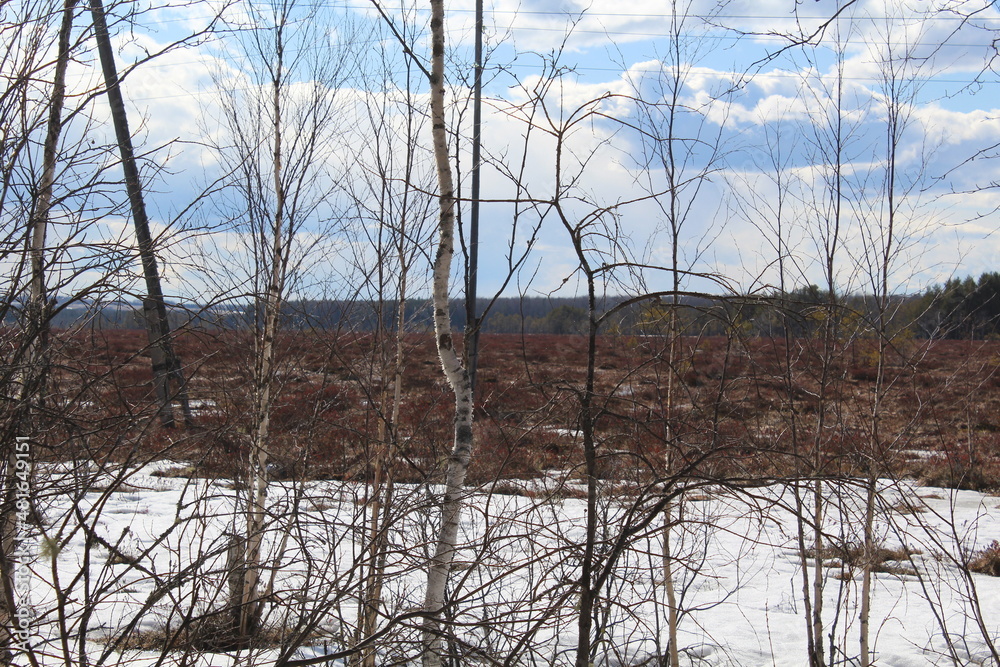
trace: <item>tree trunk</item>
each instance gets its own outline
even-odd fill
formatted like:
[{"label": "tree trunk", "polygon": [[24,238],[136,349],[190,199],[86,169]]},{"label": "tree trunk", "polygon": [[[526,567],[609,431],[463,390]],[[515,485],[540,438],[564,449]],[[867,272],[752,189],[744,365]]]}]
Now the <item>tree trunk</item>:
[{"label": "tree trunk", "polygon": [[174,352],[166,309],[136,161],[124,103],[114,60],[105,13],[101,0],[90,0],[95,33],[112,118],[120,153],[142,268],[146,286],[146,295],[143,301],[143,313],[150,345],[152,367],[161,423],[167,427],[174,427],[173,398],[180,400],[185,421],[189,426],[192,419],[180,363]]},{"label": "tree trunk", "polygon": [[433,268],[433,302],[436,345],[444,373],[455,396],[454,438],[452,452],[448,459],[445,482],[445,493],[441,503],[441,523],[435,550],[428,571],[425,610],[428,614],[423,624],[423,667],[437,667],[442,664],[442,637],[440,613],[443,608],[447,581],[456,549],[464,484],[473,446],[473,399],[470,378],[454,347],[449,310],[449,281],[454,248],[455,201],[453,180],[448,152],[444,105],[444,15],[443,0],[431,0],[432,63],[430,81],[432,135],[439,187],[439,240]]},{"label": "tree trunk", "polygon": [[44,375],[48,328],[48,302],[45,285],[45,258],[44,251],[54,183],[58,148],[62,127],[61,117],[65,98],[65,82],[69,59],[70,37],[76,0],[65,0],[62,21],[59,35],[58,52],[53,82],[46,136],[43,151],[43,170],[38,193],[30,220],[31,248],[30,252],[31,266],[28,336],[28,343],[32,351],[27,355],[29,372],[40,375],[37,381],[41,382]]},{"label": "tree trunk", "polygon": [[[383,388],[381,401],[383,410],[390,400],[392,407],[388,417],[383,418],[379,423],[379,450],[376,455],[370,504],[371,522],[369,530],[368,571],[362,594],[361,614],[356,641],[360,642],[376,633],[385,574],[386,550],[386,531],[394,497],[394,479],[388,463],[397,444],[399,411],[403,376],[404,350],[403,342],[408,267],[402,248],[406,220],[401,222],[401,239],[398,244],[400,267],[400,277],[396,319],[395,349],[392,370],[392,395],[390,399],[388,384]],[[356,663],[362,667],[376,667],[376,648],[370,645],[362,651]]]},{"label": "tree trunk", "polygon": [[[70,37],[77,0],[65,0],[58,38],[58,49],[52,86],[43,152],[42,174],[29,222],[30,252],[30,270],[29,299],[22,329],[23,359],[16,408],[17,438],[9,453],[8,466],[9,475],[5,485],[3,517],[0,521],[2,557],[2,603],[0,607],[0,627],[7,629],[15,626],[18,598],[15,568],[18,564],[15,557],[20,539],[15,504],[20,480],[16,474],[19,456],[23,456],[22,445],[37,436],[37,413],[43,402],[49,362],[48,338],[50,310],[45,283],[45,249],[59,144],[61,136],[66,74],[70,55]],[[0,638],[5,660],[9,660],[15,637],[6,629]],[[28,657],[34,665],[36,659],[32,655]],[[29,489],[31,484],[29,461]]]},{"label": "tree trunk", "polygon": [[665,508],[662,538],[664,586],[666,596],[668,633],[668,658],[670,667],[679,667],[678,635],[679,619],[676,591],[673,574],[671,546],[671,536],[672,504],[667,504]]},{"label": "tree trunk", "polygon": [[588,345],[585,387],[581,400],[580,424],[582,433],[587,491],[586,535],[579,582],[580,598],[578,618],[578,641],[575,667],[591,667],[593,616],[598,597],[598,591],[594,584],[594,575],[597,565],[596,545],[597,539],[597,494],[597,458],[594,428],[593,404],[596,370],[596,348],[597,330],[594,273],[587,264],[579,238],[574,238],[574,246],[586,274],[588,293]]},{"label": "tree trunk", "polygon": [[464,344],[465,365],[468,369],[472,391],[475,392],[481,324],[477,310],[479,226],[480,218],[481,169],[482,86],[483,56],[483,0],[476,0],[473,105],[473,126],[470,219],[468,250],[468,263],[466,281],[466,322]]},{"label": "tree trunk", "polygon": [[283,136],[281,92],[283,84],[282,24],[278,34],[277,62],[272,83],[273,143],[272,160],[275,207],[272,225],[272,242],[268,280],[264,302],[263,322],[256,372],[255,429],[251,446],[247,494],[246,559],[241,597],[238,632],[241,637],[248,637],[256,631],[260,618],[260,598],[259,589],[261,562],[260,552],[264,528],[267,481],[269,422],[275,356],[274,343],[277,332],[287,266],[288,246],[285,242],[285,193],[282,181],[283,163]]}]

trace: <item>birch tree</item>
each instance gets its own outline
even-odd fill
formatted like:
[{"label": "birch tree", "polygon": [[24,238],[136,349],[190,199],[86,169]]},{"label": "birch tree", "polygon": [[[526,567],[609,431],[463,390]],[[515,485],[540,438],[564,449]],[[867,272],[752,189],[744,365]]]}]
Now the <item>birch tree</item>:
[{"label": "birch tree", "polygon": [[914,362],[897,344],[894,333],[906,325],[898,321],[897,302],[892,298],[897,289],[895,280],[906,267],[909,248],[926,230],[919,207],[928,178],[926,170],[930,160],[922,151],[914,151],[915,157],[906,155],[909,143],[920,130],[914,118],[914,108],[925,74],[922,70],[933,64],[935,47],[923,52],[917,45],[924,41],[920,32],[900,43],[896,26],[902,17],[890,16],[877,28],[880,39],[872,45],[879,53],[876,89],[877,108],[882,126],[882,149],[873,178],[870,198],[866,197],[859,212],[861,244],[859,259],[865,283],[865,292],[872,295],[871,328],[875,338],[875,378],[869,395],[864,458],[866,466],[862,544],[859,632],[860,664],[865,667],[873,663],[872,633],[870,625],[873,571],[878,564],[876,552],[879,544],[875,523],[878,503],[879,480],[889,474],[893,455],[907,435],[906,431],[891,433],[883,425],[888,395],[899,381],[889,361],[890,356],[899,358],[904,367]]},{"label": "birch tree", "polygon": [[[808,120],[808,153],[817,167],[813,185],[804,197],[809,212],[807,233],[813,243],[823,281],[822,302],[816,308],[820,318],[818,387],[815,420],[802,435],[805,447],[803,476],[810,479],[804,496],[799,485],[792,486],[797,506],[801,508],[797,526],[802,571],[803,613],[807,631],[807,652],[810,666],[821,667],[826,664],[823,596],[827,573],[823,563],[827,550],[825,479],[832,474],[824,465],[834,436],[843,426],[843,415],[838,404],[832,399],[842,378],[836,363],[843,352],[843,313],[841,277],[844,249],[848,241],[849,205],[852,194],[849,164],[860,149],[852,114],[856,101],[845,78],[846,51],[851,35],[842,33],[836,25],[832,45],[836,58],[833,71],[828,77],[805,82],[804,94],[816,110]],[[796,422],[795,438],[800,433]]]},{"label": "birch tree", "polygon": [[[352,278],[361,277],[361,283],[350,287],[360,299],[359,309],[373,308],[374,324],[371,360],[362,389],[377,421],[374,438],[367,438],[363,447],[372,485],[364,487],[363,560],[355,643],[363,647],[355,659],[358,666],[375,667],[378,656],[377,646],[364,642],[379,631],[387,605],[384,596],[391,521],[401,510],[396,484],[398,458],[405,439],[400,427],[400,411],[405,398],[402,388],[410,353],[406,339],[410,327],[408,309],[411,297],[427,284],[426,257],[438,202],[432,195],[435,175],[427,169],[428,147],[418,139],[423,115],[416,98],[423,76],[410,58],[394,56],[394,43],[384,41],[389,29],[381,23],[372,30],[380,46],[358,53],[359,88],[364,90],[358,137],[348,147],[355,163],[364,167],[348,177],[348,196],[351,202],[355,256],[351,266]],[[398,28],[404,41],[411,41],[412,24],[405,20]],[[398,67],[405,71],[400,85]]]},{"label": "birch tree", "polygon": [[229,592],[233,639],[241,644],[254,636],[261,622],[264,579],[263,542],[271,524],[267,509],[268,465],[274,456],[271,414],[279,388],[280,348],[279,338],[288,297],[302,274],[304,262],[315,261],[330,250],[332,241],[334,181],[332,175],[338,106],[337,90],[342,70],[336,55],[343,55],[347,34],[325,32],[326,16],[316,7],[305,7],[294,0],[277,0],[264,5],[242,4],[249,25],[235,25],[238,58],[227,63],[229,78],[219,75],[222,88],[231,92],[221,106],[230,144],[217,147],[232,175],[231,200],[219,202],[230,226],[217,231],[234,234],[240,241],[236,251],[222,256],[244,271],[244,284],[229,286],[221,298],[241,301],[244,294],[250,297],[247,320],[253,353],[248,365],[250,391],[249,422],[243,435],[248,450],[243,466],[243,490],[229,558]]},{"label": "birch tree", "polygon": [[437,248],[434,255],[432,281],[433,318],[436,347],[444,374],[454,395],[455,409],[453,447],[446,466],[443,497],[440,502],[440,525],[437,540],[428,570],[424,607],[427,615],[424,623],[422,664],[426,667],[436,667],[442,664],[443,641],[440,616],[444,606],[446,587],[457,545],[464,485],[473,449],[473,396],[469,373],[456,348],[451,325],[449,303],[451,270],[455,247],[455,191],[448,144],[445,104],[445,17],[443,0],[431,0],[431,65],[428,78],[430,89],[430,118],[435,167],[437,172],[439,211]]},{"label": "birch tree", "polygon": [[[705,115],[710,105],[724,106],[726,91],[722,90],[703,109],[693,105],[689,81],[693,69],[709,44],[695,34],[725,8],[725,3],[718,3],[707,16],[696,16],[691,2],[671,0],[669,19],[669,31],[658,59],[659,68],[630,83],[638,96],[648,102],[637,105],[638,126],[642,131],[644,189],[654,197],[659,219],[655,233],[644,242],[647,249],[653,247],[661,233],[666,237],[669,256],[663,266],[669,276],[669,294],[663,300],[667,306],[667,372],[664,402],[665,442],[672,443],[676,435],[670,431],[675,418],[673,409],[678,381],[680,331],[678,317],[682,288],[713,236],[712,224],[702,224],[693,236],[688,224],[706,204],[705,189],[714,174],[722,168],[726,154],[722,136],[727,129],[724,118],[713,127]],[[683,508],[668,507],[663,518],[663,589],[667,616],[669,665],[679,666],[678,646],[679,600],[676,592],[670,527]],[[667,446],[665,466],[668,473],[674,468],[673,447]]]}]

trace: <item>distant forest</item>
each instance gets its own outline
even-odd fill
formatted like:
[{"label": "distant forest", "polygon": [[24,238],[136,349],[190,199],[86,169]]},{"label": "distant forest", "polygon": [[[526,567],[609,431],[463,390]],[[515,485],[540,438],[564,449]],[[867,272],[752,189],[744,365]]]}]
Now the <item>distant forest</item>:
[{"label": "distant forest", "polygon": [[[892,331],[918,338],[982,339],[1000,336],[1000,272],[987,272],[977,278],[952,279],[921,294],[891,297]],[[786,327],[792,335],[809,335],[820,323],[821,306],[828,304],[830,295],[813,284],[789,293],[681,299],[677,307],[687,334],[720,335],[738,328],[745,336],[782,336]],[[480,298],[477,313],[489,309],[481,325],[484,333],[579,334],[586,330],[587,306],[586,297],[558,298],[524,296],[499,298],[493,303]],[[299,330],[312,328],[369,331],[379,326],[392,330],[396,329],[396,302],[328,301],[295,301],[285,304],[285,327]],[[600,306],[601,312],[617,308],[602,330],[609,334],[655,334],[662,331],[670,305],[669,300],[645,301],[625,306],[626,297],[606,297]],[[54,327],[66,328],[83,324],[100,328],[143,328],[140,306],[127,301],[97,306],[78,304],[65,305],[54,318]],[[174,326],[187,325],[225,328],[242,327],[253,317],[254,307],[221,307],[174,304],[169,309]],[[859,295],[835,296],[845,322],[861,328],[876,311],[874,297]],[[432,330],[430,300],[412,299],[406,305],[406,327],[413,331]],[[466,322],[464,301],[452,300],[452,322],[456,328],[464,328]],[[7,324],[15,324],[17,315],[10,314]]]}]

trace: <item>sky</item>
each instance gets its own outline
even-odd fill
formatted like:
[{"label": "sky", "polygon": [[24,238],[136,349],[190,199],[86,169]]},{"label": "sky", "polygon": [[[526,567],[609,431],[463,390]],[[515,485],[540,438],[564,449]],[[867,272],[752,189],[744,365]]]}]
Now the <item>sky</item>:
[{"label": "sky", "polygon": [[[831,254],[837,290],[869,293],[885,280],[890,291],[913,293],[954,276],[977,275],[997,267],[997,208],[1000,203],[1000,99],[992,44],[1000,27],[998,11],[984,0],[923,2],[794,0],[653,2],[502,0],[486,3],[480,293],[575,295],[584,289],[570,237],[574,227],[586,241],[588,262],[623,266],[602,273],[598,288],[617,295],[670,288],[675,246],[682,289],[715,293],[757,293],[828,281],[825,258]],[[382,147],[380,135],[399,137],[406,127],[407,56],[371,2],[302,5],[288,40],[289,109],[323,90],[329,103],[324,155],[310,155],[302,225],[295,243],[300,262],[294,297],[348,293],[360,274],[374,275],[374,221],[357,212],[406,208],[435,189],[427,145],[426,87],[410,62],[410,123],[417,150],[407,176],[398,144]],[[233,122],[267,144],[266,112],[255,106],[263,69],[245,52],[251,33],[225,29],[143,64],[127,77],[125,88],[139,145],[150,154],[148,185],[169,293],[191,300],[234,281],[249,286],[253,263],[246,229],[233,224],[236,196],[216,185],[233,159]],[[220,10],[224,29],[268,26],[268,5],[199,3],[158,7],[112,29],[122,67],[205,25]],[[446,5],[452,127],[460,130],[460,183],[468,197],[473,1]],[[426,3],[382,7],[419,62],[427,61]],[[424,247],[412,249],[411,291],[426,290],[426,265],[433,233],[426,205],[407,233]],[[80,89],[96,81],[94,60],[82,56],[72,72]],[[103,234],[129,242],[127,219],[107,215]],[[391,182],[391,204],[373,204],[371,181]],[[100,100],[88,132],[110,132]],[[287,116],[288,125],[307,127],[308,117]],[[662,159],[673,155],[673,187]],[[566,221],[548,204],[559,197]],[[226,116],[227,100],[243,114]]]}]

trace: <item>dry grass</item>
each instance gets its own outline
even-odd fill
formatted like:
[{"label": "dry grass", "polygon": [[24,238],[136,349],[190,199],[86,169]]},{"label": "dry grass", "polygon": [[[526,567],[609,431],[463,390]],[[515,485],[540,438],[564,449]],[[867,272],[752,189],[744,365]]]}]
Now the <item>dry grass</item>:
[{"label": "dry grass", "polygon": [[151,472],[150,476],[154,477],[171,478],[192,478],[197,476],[197,471],[196,467],[188,465],[183,465],[181,466],[174,466]]},{"label": "dry grass", "polygon": [[[907,476],[935,485],[1000,490],[1000,393],[981,391],[995,379],[998,364],[969,361],[1000,358],[1000,342],[915,341],[888,362],[880,428],[894,437],[893,451],[867,439],[872,360],[865,341],[843,342],[825,376],[830,379],[821,393],[822,345],[811,338],[796,340],[795,367],[786,370],[783,340],[762,338],[736,341],[720,337],[682,337],[674,364],[667,363],[663,337],[603,336],[599,339],[594,405],[601,477],[641,484],[670,476],[663,462],[699,458],[693,474],[708,478],[766,479],[805,474],[828,476],[869,474]],[[69,398],[75,411],[66,434],[52,433],[57,440],[72,441],[80,429],[89,433],[85,451],[95,460],[123,459],[137,446],[147,455],[194,462],[197,476],[233,478],[246,456],[253,342],[245,332],[187,331],[178,337],[178,348],[189,374],[191,396],[215,406],[196,416],[196,429],[182,433],[156,428],[155,401],[143,355],[146,344],[144,331],[118,331],[63,335],[67,357],[58,360],[55,383],[86,388]],[[379,439],[385,369],[380,365],[391,338],[311,331],[283,333],[272,417],[272,459],[296,478],[369,480],[387,445]],[[586,368],[586,338],[581,336],[487,334],[482,337],[476,422],[476,452],[468,483],[541,477],[549,469],[575,469],[582,464],[582,442],[552,429],[579,429],[580,391]],[[405,337],[406,365],[398,425],[399,441],[390,445],[389,472],[398,483],[434,480],[440,462],[446,460],[453,427],[453,399],[442,378],[431,335],[412,334]],[[822,411],[838,413],[838,428],[826,430],[820,456],[814,456],[812,434]],[[899,451],[914,449],[939,453],[921,461],[907,460]],[[665,391],[671,375],[675,381],[671,406]],[[160,472],[189,477],[190,470]]]},{"label": "dry grass", "polygon": [[967,565],[970,571],[991,576],[1000,576],[1000,541],[994,540],[988,547],[975,553]]},{"label": "dry grass", "polygon": [[[850,544],[825,547],[821,555],[824,567],[835,568],[843,568],[843,572],[835,577],[841,580],[849,580],[853,578],[856,571],[863,568],[867,562],[873,572],[898,576],[917,576],[916,570],[908,564],[911,556],[921,553],[908,547],[892,548],[877,546],[868,555],[863,545]],[[809,558],[814,558],[816,551],[808,548],[805,555]]]},{"label": "dry grass", "polygon": [[914,515],[923,513],[927,511],[925,507],[919,504],[905,498],[902,498],[895,503],[889,510],[901,515]]},{"label": "dry grass", "polygon": [[[292,636],[301,641],[303,638],[293,629],[271,628],[262,628],[248,637],[238,637],[226,625],[226,618],[217,614],[194,620],[186,627],[180,630],[153,629],[139,630],[128,635],[119,645],[120,650],[143,651],[154,651],[162,653],[168,653],[189,651],[200,652],[206,651],[222,653],[249,648],[259,649],[276,648],[286,644]],[[322,636],[318,633],[312,633],[304,639],[315,640]],[[114,638],[108,637],[104,643],[110,643]]]}]

